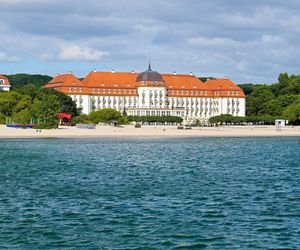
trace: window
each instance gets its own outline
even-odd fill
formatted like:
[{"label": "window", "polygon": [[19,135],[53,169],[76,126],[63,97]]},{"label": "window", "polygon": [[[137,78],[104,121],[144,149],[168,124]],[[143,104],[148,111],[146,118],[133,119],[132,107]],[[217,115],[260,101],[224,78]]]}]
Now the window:
[{"label": "window", "polygon": [[79,88],[79,92],[81,93],[82,92],[82,88]]},{"label": "window", "polygon": [[71,88],[68,88],[68,92],[71,92]]},{"label": "window", "polygon": [[0,81],[0,85],[3,85],[4,84],[4,80],[1,79]]},{"label": "window", "polygon": [[108,89],[108,93],[111,93],[111,91],[112,90]]},{"label": "window", "polygon": [[205,96],[207,96],[207,91],[205,91]]},{"label": "window", "polygon": [[100,89],[98,89],[98,94],[100,94]]},{"label": "window", "polygon": [[73,91],[76,92],[76,87],[75,88],[74,86]]}]

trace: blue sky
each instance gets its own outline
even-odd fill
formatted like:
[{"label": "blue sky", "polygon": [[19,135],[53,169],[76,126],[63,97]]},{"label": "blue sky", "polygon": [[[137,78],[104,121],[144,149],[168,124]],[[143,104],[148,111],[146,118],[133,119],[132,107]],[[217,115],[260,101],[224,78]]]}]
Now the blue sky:
[{"label": "blue sky", "polygon": [[268,83],[275,82],[280,72],[300,74],[300,0],[267,0],[263,1],[255,0],[248,1],[232,0],[112,0],[108,1],[94,0],[0,0],[0,73],[10,74],[23,72],[28,73],[55,74],[71,71],[81,78],[91,70],[142,71],[147,68],[149,51],[151,51],[152,68],[161,72],[193,73],[200,76],[229,77],[237,83]]}]

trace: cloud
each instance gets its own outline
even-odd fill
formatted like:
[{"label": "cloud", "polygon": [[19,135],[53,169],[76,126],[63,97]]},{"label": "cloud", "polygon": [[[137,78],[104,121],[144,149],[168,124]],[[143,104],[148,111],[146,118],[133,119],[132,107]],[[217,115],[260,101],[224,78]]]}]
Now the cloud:
[{"label": "cloud", "polygon": [[100,60],[102,57],[108,55],[108,53],[93,49],[92,48],[79,46],[75,44],[65,44],[60,46],[60,52],[58,56],[60,60],[68,61],[77,60],[96,61]]},{"label": "cloud", "polygon": [[84,75],[93,68],[106,69],[132,70],[141,71],[147,67],[148,51],[151,51],[153,68],[162,72],[171,72],[175,71],[185,73],[192,71],[198,75],[224,76],[228,75],[238,82],[274,82],[280,72],[300,73],[300,43],[299,30],[300,16],[298,12],[300,2],[296,0],[264,0],[266,1],[254,0],[246,2],[234,0],[214,0],[208,1],[186,0],[126,0],[114,0],[108,1],[86,0],[84,5],[81,0],[0,0],[0,32],[5,35],[1,37],[0,48],[0,61],[7,71],[16,72],[26,72],[37,71],[50,74],[71,70]]},{"label": "cloud", "polygon": [[191,45],[204,46],[233,46],[238,45],[241,43],[228,38],[222,38],[218,37],[214,38],[196,37],[191,37],[193,38],[188,39],[188,41]]},{"label": "cloud", "polygon": [[11,62],[17,62],[18,60],[18,58],[13,56],[9,56],[4,53],[0,52],[0,63]]}]

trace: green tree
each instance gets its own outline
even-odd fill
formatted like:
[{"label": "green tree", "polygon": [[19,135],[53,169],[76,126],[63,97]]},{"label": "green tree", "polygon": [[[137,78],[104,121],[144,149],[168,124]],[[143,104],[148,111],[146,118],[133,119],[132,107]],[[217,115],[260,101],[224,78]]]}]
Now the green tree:
[{"label": "green tree", "polygon": [[264,87],[259,87],[254,89],[253,91],[247,99],[247,105],[246,112],[247,110],[247,115],[252,115],[256,116],[262,114],[261,110],[267,102],[275,98],[275,97],[270,88],[266,86],[262,86]]},{"label": "green tree", "polygon": [[99,122],[105,123],[109,123],[114,120],[116,121],[121,117],[121,113],[118,111],[114,109],[109,108],[105,108],[103,109],[97,110],[90,113],[89,117],[92,122],[96,124],[101,123]]},{"label": "green tree", "polygon": [[57,115],[60,111],[60,104],[57,96],[53,95],[44,95],[41,100],[35,100],[33,105],[33,109],[36,117],[34,118],[39,118],[43,124],[46,124],[53,127],[56,127],[59,121],[59,119]]},{"label": "green tree", "polygon": [[78,109],[75,102],[73,101],[71,97],[65,94],[66,93],[59,92],[53,89],[47,89],[43,88],[39,90],[37,94],[37,98],[41,98],[45,95],[53,95],[57,97],[60,105],[60,111],[58,112],[62,112],[66,113],[71,114],[74,116],[78,116],[81,112],[82,111]]},{"label": "green tree", "polygon": [[52,78],[52,77],[47,75],[43,75],[35,74],[37,75],[23,74],[16,74],[12,75],[7,75],[7,77],[11,84],[13,89],[19,88],[25,86],[29,84],[31,84],[35,86],[40,87],[44,85],[49,82]]},{"label": "green tree", "polygon": [[295,123],[298,124],[300,123],[300,102],[295,102],[286,108],[283,113],[284,118],[295,124]]},{"label": "green tree", "polygon": [[22,97],[21,95],[15,92],[11,91],[12,92],[6,92],[0,93],[0,113],[4,114],[6,116],[11,116],[13,112],[14,107],[16,106],[21,99]]},{"label": "green tree", "polygon": [[16,113],[14,113],[12,117],[14,122],[17,123],[25,124],[30,123],[31,119],[32,115],[31,117],[31,112],[29,108],[25,108],[27,109],[22,109],[22,110]]},{"label": "green tree", "polygon": [[270,100],[266,103],[263,106],[260,113],[265,114],[267,114],[273,116],[280,116],[285,108],[291,104],[297,99],[297,95],[281,95],[276,98],[277,99],[272,99]]}]

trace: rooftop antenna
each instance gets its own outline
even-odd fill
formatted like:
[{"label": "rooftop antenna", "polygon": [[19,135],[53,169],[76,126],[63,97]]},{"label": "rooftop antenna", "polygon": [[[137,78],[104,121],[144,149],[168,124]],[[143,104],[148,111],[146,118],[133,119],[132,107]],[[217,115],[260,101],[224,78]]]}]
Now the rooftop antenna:
[{"label": "rooftop antenna", "polygon": [[149,66],[148,70],[151,70],[151,54],[149,50],[148,54],[149,60]]}]

